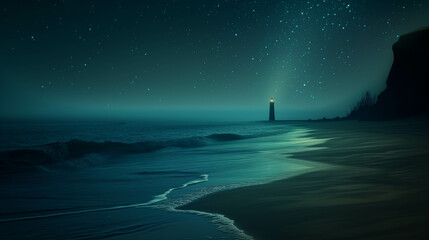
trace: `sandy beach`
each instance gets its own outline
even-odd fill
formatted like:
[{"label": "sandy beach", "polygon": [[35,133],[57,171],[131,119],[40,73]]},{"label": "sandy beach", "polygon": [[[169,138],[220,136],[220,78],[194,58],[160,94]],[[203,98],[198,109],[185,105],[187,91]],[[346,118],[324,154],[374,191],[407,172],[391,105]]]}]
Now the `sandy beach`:
[{"label": "sandy beach", "polygon": [[409,119],[385,122],[330,121],[324,122],[294,122],[294,124],[313,130],[311,136],[315,138],[329,138],[327,142],[320,145],[323,149],[296,153],[291,157],[303,160],[331,164],[331,168],[325,168],[291,178],[260,185],[240,188],[214,193],[181,208],[222,214],[235,221],[235,225],[257,240],[280,239],[429,239],[429,161],[429,128],[427,119]]}]

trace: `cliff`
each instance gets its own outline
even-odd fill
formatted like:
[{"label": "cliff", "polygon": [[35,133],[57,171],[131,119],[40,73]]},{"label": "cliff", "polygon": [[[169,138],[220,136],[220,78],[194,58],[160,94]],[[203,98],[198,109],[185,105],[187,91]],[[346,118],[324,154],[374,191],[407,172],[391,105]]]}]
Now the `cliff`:
[{"label": "cliff", "polygon": [[429,28],[424,28],[402,36],[399,39],[393,46],[394,60],[386,84],[386,89],[379,95],[375,104],[351,113],[348,118],[364,120],[388,120],[429,114]]}]

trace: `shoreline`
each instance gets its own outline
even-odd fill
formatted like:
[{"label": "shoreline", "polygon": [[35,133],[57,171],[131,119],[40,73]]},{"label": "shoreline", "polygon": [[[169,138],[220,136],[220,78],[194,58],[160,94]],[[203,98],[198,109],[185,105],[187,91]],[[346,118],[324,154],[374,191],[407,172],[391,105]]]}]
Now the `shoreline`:
[{"label": "shoreline", "polygon": [[326,142],[314,147],[324,147],[318,150],[294,153],[291,157],[296,159],[340,166],[327,169],[321,169],[273,182],[217,192],[196,200],[177,209],[181,210],[192,210],[220,214],[234,221],[235,226],[256,239],[421,239],[427,239],[429,232],[426,227],[429,222],[429,207],[425,205],[429,200],[429,178],[426,173],[429,168],[425,160],[429,153],[425,143],[429,142],[429,131],[425,120],[408,119],[390,122],[358,122],[352,121],[295,123],[296,125],[316,130],[309,133],[310,138],[330,138]]},{"label": "shoreline", "polygon": [[236,187],[229,188],[222,190],[216,191],[196,198],[185,204],[168,207],[167,210],[172,212],[183,213],[195,214],[201,216],[210,218],[213,224],[217,225],[220,231],[227,233],[234,237],[234,239],[251,240],[255,240],[255,238],[247,233],[247,232],[236,224],[234,220],[228,217],[221,213],[204,211],[188,208],[182,208],[213,194],[220,193],[227,191],[233,191],[237,189],[245,188],[255,186],[261,186],[275,182],[284,180],[307,174],[313,172],[318,171],[322,169],[330,169],[338,167],[331,164],[327,164],[315,162],[306,161],[306,160],[295,159],[288,157],[288,160],[290,160],[306,166],[312,165],[306,169],[291,173],[275,179],[258,182],[252,182],[247,185]]},{"label": "shoreline", "polygon": [[[194,202],[216,193],[249,187],[263,185],[283,180],[292,178],[309,173],[326,169],[338,167],[331,164],[329,164],[304,160],[300,159],[292,158],[293,153],[285,153],[285,157],[289,161],[306,167],[306,168],[271,179],[257,182],[250,182],[240,186],[235,186],[203,195],[196,198],[186,203],[167,208],[168,211],[194,214],[210,218],[213,224],[217,225],[220,231],[230,234],[236,239],[250,240],[254,240],[254,238],[236,224],[235,221],[220,213],[203,211],[183,207],[193,203]],[[309,149],[310,151],[314,151],[320,149],[320,147],[313,147],[313,145],[299,147],[298,153],[305,150],[303,149]],[[306,128],[305,127],[306,134],[302,137],[306,140],[313,139],[310,135],[311,130]],[[326,141],[330,139],[316,139],[320,141]],[[297,131],[301,132],[302,128]],[[295,126],[298,128],[301,126]]]}]

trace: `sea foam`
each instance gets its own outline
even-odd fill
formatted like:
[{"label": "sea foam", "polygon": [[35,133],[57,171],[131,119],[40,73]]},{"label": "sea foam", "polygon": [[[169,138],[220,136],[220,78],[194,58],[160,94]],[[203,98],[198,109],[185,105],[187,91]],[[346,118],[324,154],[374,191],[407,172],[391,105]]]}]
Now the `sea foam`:
[{"label": "sea foam", "polygon": [[199,179],[196,179],[185,183],[178,187],[174,187],[169,189],[163,193],[155,196],[149,201],[141,203],[130,204],[126,205],[121,205],[108,207],[89,209],[76,211],[62,212],[49,214],[32,216],[12,218],[6,219],[0,219],[0,223],[5,222],[21,221],[30,220],[34,220],[44,218],[58,217],[62,216],[82,214],[95,212],[119,210],[129,208],[146,207],[156,203],[158,203],[167,199],[167,195],[176,190],[185,188],[191,185],[197,184],[208,181],[208,174],[202,174]]}]

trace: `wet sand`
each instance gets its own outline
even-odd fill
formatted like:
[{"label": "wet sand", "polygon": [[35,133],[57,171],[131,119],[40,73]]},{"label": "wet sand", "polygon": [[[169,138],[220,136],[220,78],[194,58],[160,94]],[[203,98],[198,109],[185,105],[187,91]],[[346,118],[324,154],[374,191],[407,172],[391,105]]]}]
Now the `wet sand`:
[{"label": "wet sand", "polygon": [[325,168],[299,176],[262,185],[252,186],[215,193],[184,206],[182,208],[222,214],[235,221],[235,225],[257,240],[276,239],[429,239],[429,121],[425,119],[414,119],[388,122],[364,122],[348,121],[326,122],[294,122],[294,124],[314,130],[311,135],[316,138],[330,138],[327,142],[319,146],[325,149],[296,153],[292,157],[297,159],[332,164],[332,168]]}]

